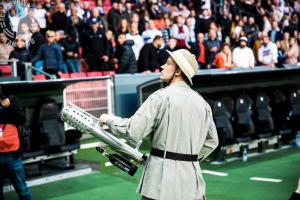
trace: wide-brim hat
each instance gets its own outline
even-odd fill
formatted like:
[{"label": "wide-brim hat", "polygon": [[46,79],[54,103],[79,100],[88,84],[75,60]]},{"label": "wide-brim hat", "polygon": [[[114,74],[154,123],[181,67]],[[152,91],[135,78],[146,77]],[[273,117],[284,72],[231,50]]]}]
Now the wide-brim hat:
[{"label": "wide-brim hat", "polygon": [[180,49],[173,52],[171,52],[167,50],[168,53],[185,75],[188,79],[191,85],[193,85],[192,78],[196,73],[198,69],[198,64],[195,55],[191,54],[188,50],[184,49]]}]

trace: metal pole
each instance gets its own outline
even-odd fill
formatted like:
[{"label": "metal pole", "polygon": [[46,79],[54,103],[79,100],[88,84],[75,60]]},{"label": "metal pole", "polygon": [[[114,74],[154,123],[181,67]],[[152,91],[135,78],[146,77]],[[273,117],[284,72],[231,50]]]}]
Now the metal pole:
[{"label": "metal pole", "polygon": [[32,80],[32,72],[31,63],[27,62],[24,63],[25,67],[24,65],[25,69],[25,79],[28,81]]},{"label": "metal pole", "polygon": [[18,60],[16,59],[12,59],[11,62],[12,62],[11,67],[12,65],[11,71],[12,69],[11,74],[11,75],[14,79],[15,78],[18,76],[17,73],[17,64]]}]

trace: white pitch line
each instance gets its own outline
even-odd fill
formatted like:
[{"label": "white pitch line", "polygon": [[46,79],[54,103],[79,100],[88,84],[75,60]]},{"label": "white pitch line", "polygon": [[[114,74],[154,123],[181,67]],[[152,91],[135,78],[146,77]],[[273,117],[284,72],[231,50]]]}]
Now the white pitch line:
[{"label": "white pitch line", "polygon": [[223,176],[228,176],[228,173],[219,172],[207,170],[202,170],[203,175],[204,174],[207,174],[219,176],[225,177]]},{"label": "white pitch line", "polygon": [[250,179],[250,180],[257,181],[272,182],[277,183],[282,182],[282,179],[275,179],[267,178],[257,177],[253,177],[251,178]]}]

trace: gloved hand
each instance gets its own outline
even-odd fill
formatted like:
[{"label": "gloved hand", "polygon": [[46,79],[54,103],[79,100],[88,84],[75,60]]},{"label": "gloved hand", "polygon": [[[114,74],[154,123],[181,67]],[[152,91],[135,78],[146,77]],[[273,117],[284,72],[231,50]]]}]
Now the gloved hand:
[{"label": "gloved hand", "polygon": [[101,125],[102,125],[106,124],[109,119],[110,119],[111,115],[107,114],[102,114],[99,119]]}]

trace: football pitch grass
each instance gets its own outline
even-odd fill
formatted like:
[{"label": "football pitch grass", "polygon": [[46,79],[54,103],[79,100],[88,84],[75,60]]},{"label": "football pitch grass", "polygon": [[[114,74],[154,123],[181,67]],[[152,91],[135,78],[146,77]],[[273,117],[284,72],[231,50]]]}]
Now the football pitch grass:
[{"label": "football pitch grass", "polygon": [[[235,161],[219,165],[214,165],[207,163],[201,163],[202,170],[209,170],[229,174],[226,176],[219,176],[208,174],[203,175],[207,185],[206,191],[208,200],[287,200],[295,189],[300,175],[300,149],[294,148],[287,149],[265,154],[250,158],[244,163],[240,160]],[[113,167],[104,167],[104,164],[107,160],[93,149],[88,149],[84,150],[80,150],[76,156],[76,160],[93,163],[97,163],[101,166],[94,173],[69,179],[32,187],[30,189],[34,200],[113,200],[137,200],[141,197],[135,192],[142,172],[142,167],[140,167],[136,175],[132,177]],[[258,177],[283,180],[280,182],[274,182],[254,181],[249,179],[253,177]],[[10,192],[5,195],[7,200],[17,200],[16,192]]]}]

